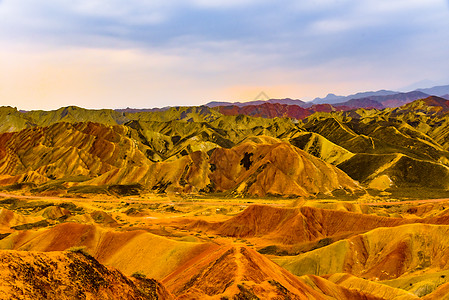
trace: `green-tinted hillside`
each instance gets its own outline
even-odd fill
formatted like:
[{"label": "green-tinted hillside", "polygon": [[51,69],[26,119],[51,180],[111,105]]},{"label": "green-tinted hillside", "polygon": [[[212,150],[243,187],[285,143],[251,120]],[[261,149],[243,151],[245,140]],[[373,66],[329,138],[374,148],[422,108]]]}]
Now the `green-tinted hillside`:
[{"label": "green-tinted hillside", "polygon": [[[75,107],[67,107],[52,111],[38,111],[22,112],[10,107],[0,108],[1,131],[5,133],[0,136],[1,184],[6,185],[24,182],[42,184],[55,179],[77,176],[87,176],[84,182],[94,186],[114,184],[139,184],[155,191],[208,192],[217,191],[237,193],[276,194],[316,194],[316,190],[331,191],[326,187],[332,176],[324,174],[330,179],[322,181],[319,171],[316,175],[311,173],[306,176],[310,182],[322,182],[308,192],[298,192],[306,186],[312,186],[297,177],[291,182],[295,167],[287,169],[276,166],[277,160],[288,160],[292,153],[299,153],[298,148],[327,163],[332,164],[366,187],[382,190],[415,187],[422,187],[445,190],[449,187],[449,106],[447,100],[436,97],[423,98],[398,108],[376,109],[358,109],[347,111],[317,112],[301,121],[288,118],[266,118],[237,115],[224,116],[217,109],[204,106],[196,107],[174,107],[163,110],[129,112],[109,110],[91,110]],[[285,144],[276,150],[275,158],[269,155],[263,169],[275,168],[266,179],[262,174],[267,171],[257,170],[240,178],[232,166],[242,166],[244,160],[260,162],[267,154],[266,150],[274,144]],[[229,174],[221,175],[219,182],[214,182],[211,178],[218,180],[209,161],[213,158],[219,166],[230,157],[237,159],[223,166]],[[239,146],[248,142],[252,143],[254,152],[240,153]],[[263,177],[264,181],[259,188],[249,188]],[[90,128],[94,133],[86,133],[84,128]],[[217,153],[221,153],[227,157],[217,158]],[[294,188],[295,184],[300,184],[300,188]],[[69,183],[74,186],[80,183]]]}]

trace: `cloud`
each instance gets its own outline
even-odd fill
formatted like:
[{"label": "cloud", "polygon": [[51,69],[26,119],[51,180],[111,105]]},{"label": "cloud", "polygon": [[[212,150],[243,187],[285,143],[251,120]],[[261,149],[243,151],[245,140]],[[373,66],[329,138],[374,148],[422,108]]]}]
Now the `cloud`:
[{"label": "cloud", "polygon": [[[8,87],[10,98],[31,97],[40,84],[25,72],[28,67],[35,74],[48,74],[47,78],[56,78],[58,72],[63,72],[79,83],[57,83],[79,98],[115,99],[129,95],[141,106],[146,97],[172,99],[173,103],[207,101],[217,97],[233,96],[247,86],[250,91],[271,87],[275,96],[283,91],[294,93],[288,97],[314,96],[323,89],[330,92],[355,92],[362,89],[393,88],[428,78],[438,80],[445,78],[449,64],[446,52],[449,42],[447,1],[441,0],[365,0],[307,0],[303,1],[245,0],[174,0],[130,1],[112,0],[41,0],[0,0],[0,41],[3,50],[1,58],[14,63],[7,69],[2,66],[0,77],[19,89],[21,77],[30,80],[28,97]],[[63,99],[62,89],[46,92],[47,98]],[[177,93],[170,87],[179,85],[183,92]]]}]

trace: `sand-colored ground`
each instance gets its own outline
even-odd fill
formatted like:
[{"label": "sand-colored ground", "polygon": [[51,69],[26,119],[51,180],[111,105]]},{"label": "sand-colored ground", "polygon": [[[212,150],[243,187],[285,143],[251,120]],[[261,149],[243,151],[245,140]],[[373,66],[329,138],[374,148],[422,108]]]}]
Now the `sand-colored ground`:
[{"label": "sand-colored ground", "polygon": [[[449,219],[449,201],[442,199],[386,202],[373,197],[371,203],[333,199],[312,200],[279,198],[263,199],[204,197],[182,197],[178,195],[147,195],[120,197],[86,194],[73,198],[2,193],[0,197],[0,249],[9,250],[9,256],[26,251],[40,251],[32,253],[62,253],[79,246],[105,266],[116,269],[128,276],[138,274],[159,280],[175,298],[183,299],[249,297],[289,299],[412,299],[424,296],[428,299],[438,299],[447,293],[449,281],[449,260],[447,256]],[[46,264],[54,259],[41,255]],[[31,260],[41,256],[35,254]]]}]

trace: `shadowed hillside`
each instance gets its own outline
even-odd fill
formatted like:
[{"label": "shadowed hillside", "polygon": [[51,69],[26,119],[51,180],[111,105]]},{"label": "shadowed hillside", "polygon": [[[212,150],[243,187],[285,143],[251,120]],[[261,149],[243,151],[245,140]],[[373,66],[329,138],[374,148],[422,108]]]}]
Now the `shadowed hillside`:
[{"label": "shadowed hillside", "polygon": [[271,298],[288,299],[382,299],[361,291],[346,289],[321,278],[320,289],[315,289],[300,279],[292,275],[258,253],[246,247],[238,246],[232,247],[226,247],[199,257],[195,264],[180,268],[165,278],[163,282],[175,295],[182,299],[196,299],[208,296],[232,297],[236,299],[267,299]]},{"label": "shadowed hillside", "polygon": [[352,180],[345,174],[335,167],[316,158],[293,146],[286,143],[264,144],[244,143],[231,149],[220,148],[213,152],[210,161],[213,170],[210,176],[216,190],[223,191],[231,189],[238,193],[262,196],[269,195],[289,195],[306,196],[320,193],[329,193],[337,189],[345,188],[350,192],[358,188],[358,184]]},{"label": "shadowed hillside", "polygon": [[67,250],[73,247],[82,247],[102,263],[119,269],[126,274],[130,275],[138,271],[150,277],[159,279],[168,274],[185,261],[203,251],[215,248],[211,244],[177,241],[149,233],[143,230],[137,230],[126,232],[117,232],[113,230],[102,228],[97,225],[89,225],[73,223],[69,222],[52,227],[31,231],[16,231],[0,241],[0,249],[39,251],[60,251]]},{"label": "shadowed hillside", "polygon": [[[234,142],[242,138],[244,130],[231,137],[222,130],[215,129],[206,123],[191,123],[183,124],[170,121],[169,124],[163,123],[133,123],[129,126],[120,125],[108,126],[96,123],[59,123],[46,127],[37,127],[14,133],[5,133],[0,136],[0,183],[4,185],[27,183],[38,185],[40,190],[56,189],[65,190],[82,190],[82,187],[138,184],[144,189],[156,192],[228,192],[245,195],[292,195],[307,196],[319,193],[329,193],[337,189],[345,189],[351,192],[359,186],[345,174],[333,166],[312,156],[289,144],[274,140],[274,144],[266,144],[267,139],[260,139],[255,143],[243,143],[233,147]],[[272,132],[283,134],[292,130],[292,125],[284,129],[278,125]],[[152,160],[163,160],[156,163]]]},{"label": "shadowed hillside", "polygon": [[244,238],[259,237],[271,241],[271,243],[290,244],[290,245],[327,239],[331,242],[356,233],[362,233],[380,227],[393,227],[406,224],[416,223],[439,224],[449,224],[449,216],[421,218],[414,217],[406,218],[389,217],[331,209],[324,209],[305,206],[296,209],[290,208],[279,208],[264,206],[252,205],[240,214],[226,221],[210,223],[200,222],[191,222],[188,227],[212,230],[220,235]]},{"label": "shadowed hillside", "polygon": [[120,271],[103,266],[90,256],[82,253],[82,251],[54,252],[45,253],[41,252],[1,251],[0,252],[0,275],[0,287],[0,299],[123,299],[174,299],[157,280],[142,278],[130,278],[123,275]]}]

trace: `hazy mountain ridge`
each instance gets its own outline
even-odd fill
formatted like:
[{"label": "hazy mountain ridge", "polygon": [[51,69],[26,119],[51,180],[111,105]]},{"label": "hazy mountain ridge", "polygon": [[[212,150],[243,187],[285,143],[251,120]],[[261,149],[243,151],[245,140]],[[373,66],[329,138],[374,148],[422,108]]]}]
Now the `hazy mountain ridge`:
[{"label": "hazy mountain ridge", "polygon": [[326,97],[322,98],[317,97],[313,101],[312,99],[312,103],[317,104],[322,104],[327,103],[329,104],[340,103],[353,99],[357,99],[369,97],[374,96],[385,96],[395,94],[399,93],[398,92],[387,90],[378,90],[380,91],[375,91],[361,92],[354,94],[353,94],[346,96],[338,96],[332,93],[329,93]]},{"label": "hazy mountain ridge", "polygon": [[[281,99],[257,100],[245,102],[236,102],[214,101],[204,104],[209,107],[232,106],[236,106],[240,108],[247,106],[256,106],[268,103],[275,104],[279,104],[296,105],[309,110],[313,105],[320,104],[329,104],[335,107],[340,107],[344,110],[348,110],[360,108],[376,108],[381,109],[390,107],[391,108],[398,107],[418,99],[425,98],[432,95],[439,96],[445,98],[449,98],[449,85],[437,86],[430,88],[417,89],[413,91],[405,92],[401,92],[385,90],[362,92],[345,96],[338,96],[330,92],[326,97],[322,98],[317,97],[311,101],[304,101],[297,99],[289,99],[291,98]],[[315,111],[313,108],[311,111]]]},{"label": "hazy mountain ridge", "polygon": [[418,91],[413,91],[413,92],[393,94],[389,95],[373,96],[362,98],[356,98],[340,103],[336,103],[332,105],[336,107],[343,106],[348,108],[344,109],[346,110],[361,108],[374,108],[378,109],[389,108],[393,108],[401,106],[411,102],[415,100],[422,99],[430,96],[429,95]]},{"label": "hazy mountain ridge", "polygon": [[418,91],[423,92],[430,95],[441,96],[449,94],[449,85],[443,85],[441,86],[436,86],[429,88],[422,88],[415,90]]},{"label": "hazy mountain ridge", "polygon": [[[262,101],[242,103],[215,103],[213,107],[225,115],[235,115],[242,114],[252,116],[268,118],[281,117],[288,117],[298,119],[303,119],[316,112],[345,111],[361,108],[370,109],[374,109],[395,108],[406,104],[418,99],[429,97],[429,95],[418,91],[383,95],[377,95],[361,98],[352,98],[344,102],[339,102],[329,101],[332,103],[314,104],[314,102],[306,102],[297,104],[290,102]],[[370,94],[372,93],[360,93],[360,95]]]}]

